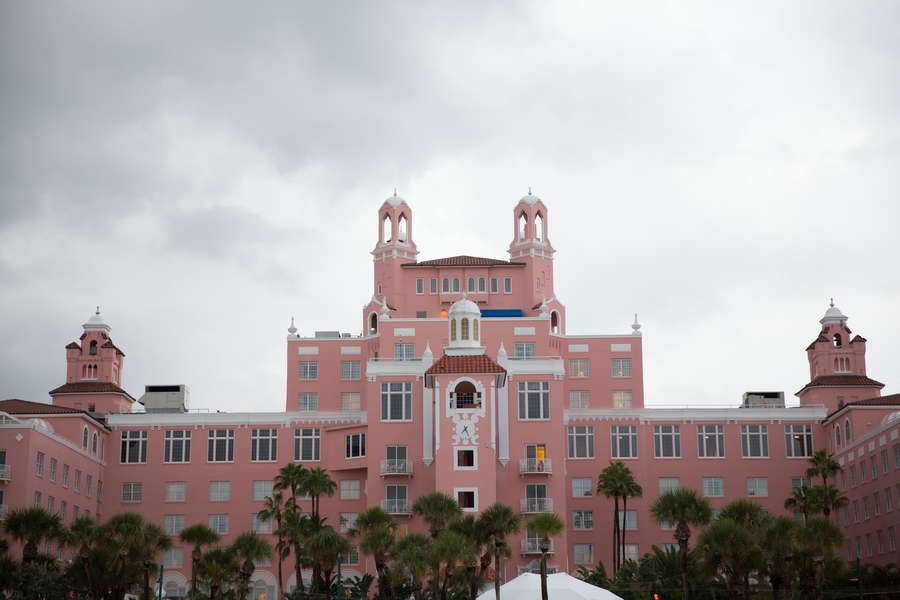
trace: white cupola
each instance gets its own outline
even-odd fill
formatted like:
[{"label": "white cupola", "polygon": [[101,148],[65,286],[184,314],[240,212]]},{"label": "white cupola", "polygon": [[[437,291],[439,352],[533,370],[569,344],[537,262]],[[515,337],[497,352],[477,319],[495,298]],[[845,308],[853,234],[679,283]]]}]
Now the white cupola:
[{"label": "white cupola", "polygon": [[464,292],[462,299],[452,304],[448,312],[449,340],[449,346],[446,350],[447,354],[455,355],[470,354],[484,354],[485,348],[481,346],[480,331],[481,312],[476,303],[466,299],[466,295]]}]

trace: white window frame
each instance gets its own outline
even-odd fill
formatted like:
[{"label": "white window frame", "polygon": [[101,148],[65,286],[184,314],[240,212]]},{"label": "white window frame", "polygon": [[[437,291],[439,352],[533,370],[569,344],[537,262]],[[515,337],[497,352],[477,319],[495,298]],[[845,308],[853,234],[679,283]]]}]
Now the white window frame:
[{"label": "white window frame", "polygon": [[251,527],[251,531],[260,534],[271,534],[273,531],[272,522],[272,518],[265,519],[261,519],[258,513],[253,513],[252,516]]},{"label": "white window frame", "polygon": [[416,295],[420,295],[424,294],[424,278],[416,278]]},{"label": "white window frame", "polygon": [[747,495],[754,497],[768,497],[768,486],[767,477],[747,477]]},{"label": "white window frame", "polygon": [[172,569],[179,569],[183,568],[183,548],[173,548],[168,550],[164,550],[162,562],[164,567]]},{"label": "white window frame", "polygon": [[811,425],[807,424],[793,424],[784,426],[785,434],[786,454],[788,458],[802,458],[807,459],[812,456],[813,448],[813,439]]},{"label": "white window frame", "polygon": [[631,358],[615,358],[611,360],[611,376],[614,378],[632,378],[632,363]]},{"label": "white window frame", "polygon": [[221,535],[227,535],[229,527],[229,514],[208,514],[208,525],[212,530]]},{"label": "white window frame", "polygon": [[415,343],[394,343],[394,362],[412,362],[415,358]]},{"label": "white window frame", "polygon": [[491,294],[495,294],[499,293],[499,289],[498,278],[496,277],[491,277],[490,280],[490,292]]},{"label": "white window frame", "polygon": [[142,502],[142,482],[124,482],[122,485],[122,494],[121,498],[123,503],[135,503]]},{"label": "white window frame", "polygon": [[345,436],[345,458],[348,459],[364,458],[366,455],[366,433],[357,433],[355,434],[349,434]]},{"label": "white window frame", "polygon": [[255,428],[251,430],[251,462],[277,462],[277,452],[278,428]]},{"label": "white window frame", "polygon": [[724,429],[724,425],[697,425],[698,445],[698,458],[725,458]]},{"label": "white window frame", "polygon": [[165,502],[186,502],[186,482],[181,482],[166,482],[165,487]]},{"label": "white window frame", "polygon": [[[457,501],[462,509],[463,512],[475,513],[479,512],[479,508],[478,487],[455,487],[453,496]],[[474,507],[463,507],[461,501],[459,503],[460,493],[473,493],[474,499]]]},{"label": "white window frame", "polygon": [[594,529],[593,510],[573,510],[573,531],[590,531]]},{"label": "white window frame", "polygon": [[360,493],[361,489],[360,484],[360,480],[340,480],[339,497],[342,500],[356,500],[360,498]]},{"label": "white window frame", "polygon": [[412,382],[381,382],[381,422],[402,421],[412,421],[413,387]]},{"label": "white window frame", "polygon": [[[638,450],[637,427],[633,425],[621,425],[617,426],[613,425],[610,429],[611,449],[611,457],[619,459],[637,459],[639,454]],[[621,441],[627,439],[628,447],[627,452],[623,453],[622,450]]]},{"label": "white window frame", "polygon": [[593,479],[589,477],[588,478],[580,477],[572,477],[572,497],[577,498],[592,497],[594,494],[593,483]]},{"label": "white window frame", "polygon": [[360,380],[361,376],[361,361],[341,361],[341,380],[345,381]]},{"label": "white window frame", "polygon": [[654,454],[655,458],[681,458],[681,446],[680,425],[653,425],[654,435]]},{"label": "white window frame", "polygon": [[570,409],[579,410],[590,409],[590,392],[587,390],[571,390],[569,393],[569,401]]},{"label": "white window frame", "polygon": [[313,381],[318,380],[318,361],[300,361],[298,364],[298,379],[304,381]]},{"label": "white window frame", "polygon": [[230,501],[230,481],[211,481],[209,484],[209,501],[219,502],[220,501]]},{"label": "white window frame", "polygon": [[298,394],[297,408],[298,412],[314,412],[318,411],[318,394],[314,392],[302,392]]},{"label": "white window frame", "polygon": [[703,497],[724,497],[724,478],[720,477],[703,477]]},{"label": "white window frame", "polygon": [[[234,462],[234,429],[208,429],[208,443],[207,462],[213,463]],[[222,452],[226,458],[220,458],[220,447],[223,448]]]},{"label": "white window frame", "polygon": [[437,294],[438,292],[438,279],[436,278],[430,278],[430,284],[429,282],[430,287],[429,292],[430,290],[430,294]]},{"label": "white window frame", "polygon": [[273,480],[254,480],[252,483],[252,501],[264,501],[268,498],[271,498],[274,492]]},{"label": "white window frame", "polygon": [[190,463],[191,443],[191,430],[186,430],[179,429],[175,430],[166,430],[164,436],[164,463]]},{"label": "white window frame", "polygon": [[341,392],[341,411],[345,412],[350,411],[360,411],[361,409],[360,393],[356,392]]},{"label": "white window frame", "polygon": [[568,456],[569,459],[593,459],[595,455],[594,438],[594,430],[593,426],[582,426],[567,426]]},{"label": "white window frame", "polygon": [[145,464],[147,461],[148,430],[130,430],[121,432],[121,441],[120,464]]},{"label": "white window frame", "polygon": [[633,390],[613,390],[612,395],[612,405],[614,409],[629,409],[633,408]]},{"label": "white window frame", "polygon": [[[518,381],[518,390],[519,420],[550,420],[550,398],[549,381]],[[531,403],[535,399],[539,402],[536,406]],[[529,398],[536,395],[536,398]],[[536,411],[536,415],[531,414]]]},{"label": "white window frame", "polygon": [[573,556],[575,564],[583,564],[596,565],[596,559],[594,549],[594,544],[590,543],[585,544],[574,544],[574,552]]},{"label": "white window frame", "polygon": [[514,357],[519,360],[534,360],[535,356],[535,342],[514,342]]},{"label": "white window frame", "polygon": [[680,479],[677,477],[659,477],[659,484],[660,494],[670,490],[675,490],[679,489],[680,485]]},{"label": "white window frame", "polygon": [[504,294],[511,294],[512,292],[512,278],[510,277],[505,277],[504,280]]},{"label": "white window frame", "polygon": [[178,535],[184,528],[184,515],[164,515],[164,532],[168,535]]},{"label": "white window frame", "polygon": [[578,359],[569,359],[568,364],[568,375],[570,379],[583,379],[589,377],[589,360],[584,358],[580,358]]},{"label": "white window frame", "polygon": [[296,428],[294,431],[294,462],[319,462],[321,458],[321,428]]},{"label": "white window frame", "polygon": [[[478,470],[478,455],[477,448],[472,446],[453,446],[454,458],[454,470],[473,471]],[[459,463],[459,452],[471,452],[473,459],[473,466],[461,466]]]},{"label": "white window frame", "polygon": [[[768,430],[767,425],[759,424],[754,424],[750,425],[741,425],[742,458],[769,458]],[[754,450],[753,445],[753,439],[757,439],[758,448]]]},{"label": "white window frame", "polygon": [[359,513],[353,512],[341,512],[339,515],[339,529],[340,533],[347,533],[351,529],[355,528]]}]

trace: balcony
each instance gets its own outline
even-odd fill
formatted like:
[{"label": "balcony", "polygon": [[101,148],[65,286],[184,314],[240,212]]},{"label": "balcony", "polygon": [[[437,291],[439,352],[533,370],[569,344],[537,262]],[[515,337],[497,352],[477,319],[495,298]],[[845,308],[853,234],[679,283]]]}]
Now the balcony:
[{"label": "balcony", "polygon": [[526,474],[541,474],[552,475],[552,464],[550,459],[529,459],[520,459],[520,475],[524,476]]},{"label": "balcony", "polygon": [[[521,554],[541,554],[540,543],[540,539],[527,538],[522,540],[521,541]],[[550,548],[548,552],[550,554],[554,553],[554,540],[550,539]]]},{"label": "balcony", "polygon": [[412,503],[407,500],[394,499],[394,500],[389,499],[381,501],[381,508],[390,514],[395,515],[410,515],[412,512]]},{"label": "balcony", "polygon": [[524,514],[530,514],[553,511],[553,502],[552,498],[528,498],[520,501],[520,512]]},{"label": "balcony", "polygon": [[5,521],[6,518],[8,513],[8,506],[6,505],[0,505],[0,521]]},{"label": "balcony", "polygon": [[466,393],[460,393],[450,392],[450,410],[463,409],[476,409],[482,407],[482,392]]},{"label": "balcony", "polygon": [[387,459],[380,462],[380,474],[382,478],[391,475],[406,475],[411,477],[413,470],[413,465],[412,461],[403,459]]},{"label": "balcony", "polygon": [[10,481],[11,465],[2,464],[0,467],[0,481]]}]

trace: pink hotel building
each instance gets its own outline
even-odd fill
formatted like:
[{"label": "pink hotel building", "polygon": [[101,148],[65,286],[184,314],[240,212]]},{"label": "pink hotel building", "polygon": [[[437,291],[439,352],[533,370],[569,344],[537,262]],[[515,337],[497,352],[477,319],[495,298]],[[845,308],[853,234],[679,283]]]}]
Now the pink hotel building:
[{"label": "pink hotel building", "polygon": [[[288,461],[326,468],[339,487],[335,497],[322,504],[329,522],[344,531],[367,506],[379,505],[395,516],[402,529],[427,531],[421,519],[410,514],[413,501],[420,495],[437,490],[454,496],[465,511],[478,512],[495,501],[509,504],[524,515],[553,510],[567,522],[566,532],[554,540],[550,569],[574,573],[580,565],[611,564],[612,501],[596,494],[597,475],[613,460],[625,461],[645,491],[642,499],[629,499],[624,525],[627,533],[625,555],[634,558],[673,541],[672,531],[652,522],[647,509],[661,491],[681,485],[698,489],[717,507],[736,497],[753,497],[774,514],[784,514],[783,502],[803,480],[809,454],[825,446],[845,466],[837,484],[851,503],[835,516],[847,535],[846,555],[870,562],[897,562],[896,531],[900,523],[900,395],[880,396],[883,385],[866,375],[866,339],[852,335],[839,308],[828,307],[816,339],[808,346],[809,380],[798,392],[800,407],[785,407],[783,393],[747,393],[735,408],[645,407],[640,324],[621,334],[584,335],[567,332],[566,310],[555,291],[547,207],[530,192],[515,207],[508,261],[462,256],[418,262],[410,205],[395,194],[379,208],[372,295],[361,316],[365,333],[360,337],[327,331],[301,336],[292,323],[287,340],[287,393],[284,413],[191,412],[185,386],[148,386],[140,401],[146,412],[133,412],[137,401],[121,388],[124,360],[99,312],[90,318],[79,341],[66,346],[66,383],[50,392],[51,405],[12,399],[0,402],[0,498],[3,508],[38,505],[59,513],[67,524],[80,513],[106,517],[121,511],[137,511],[175,536],[175,549],[164,555],[168,596],[184,595],[190,576],[190,548],[182,548],[176,535],[184,526],[203,521],[221,533],[225,544],[247,529],[271,535],[272,524],[256,517],[280,467]],[[525,531],[510,541],[513,552],[500,574],[505,581],[538,566],[538,540]],[[276,566],[264,563],[253,575],[254,593],[274,597]],[[373,571],[372,559],[354,550],[343,565],[347,577]],[[45,549],[63,559],[69,551],[52,545]]]}]

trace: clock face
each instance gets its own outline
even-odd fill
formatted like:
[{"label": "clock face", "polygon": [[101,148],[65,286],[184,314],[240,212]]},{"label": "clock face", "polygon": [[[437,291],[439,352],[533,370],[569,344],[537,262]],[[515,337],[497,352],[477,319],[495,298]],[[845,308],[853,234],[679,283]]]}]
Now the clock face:
[{"label": "clock face", "polygon": [[456,434],[462,439],[469,439],[476,433],[476,429],[475,425],[471,420],[467,419],[461,419],[456,425]]}]

